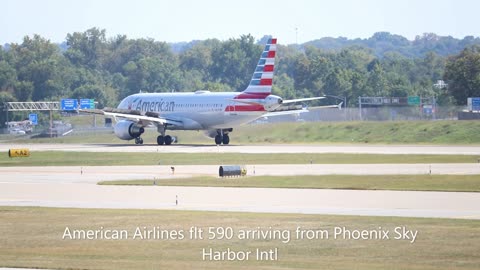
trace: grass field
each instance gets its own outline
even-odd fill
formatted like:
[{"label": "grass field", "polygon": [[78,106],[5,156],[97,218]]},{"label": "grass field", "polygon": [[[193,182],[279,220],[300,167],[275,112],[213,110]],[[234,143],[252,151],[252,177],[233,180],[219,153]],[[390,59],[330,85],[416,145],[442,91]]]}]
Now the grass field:
[{"label": "grass field", "polygon": [[[362,143],[377,144],[381,143],[394,144],[480,144],[480,121],[454,121],[440,120],[438,121],[405,121],[383,122],[319,122],[246,125],[235,129],[231,136],[231,143],[238,144],[295,143]],[[27,139],[18,140],[18,142],[47,143],[123,143],[113,133],[103,133],[61,137],[63,138]],[[202,132],[192,131],[169,131],[170,135],[178,136],[180,143],[190,143],[213,144],[213,139],[205,137]],[[148,129],[143,136],[145,143],[156,143],[157,132],[153,129]],[[89,116],[82,120],[72,119],[73,123],[84,124],[93,118]]]},{"label": "grass field", "polygon": [[421,163],[474,163],[478,162],[479,156],[463,155],[393,155],[371,154],[283,154],[279,155],[265,154],[215,153],[120,153],[84,152],[41,151],[37,152],[32,152],[30,157],[24,158],[9,158],[7,153],[0,154],[0,166],[73,166],[128,165],[156,165],[160,164],[183,165],[205,165],[228,164],[308,164],[311,162],[314,164],[377,164],[400,163],[406,164]]},{"label": "grass field", "polygon": [[[288,214],[268,214],[145,210],[62,209],[57,208],[0,207],[0,266],[59,269],[263,269],[429,269],[477,269],[480,264],[478,253],[480,249],[480,221],[470,220],[374,217],[333,216]],[[229,248],[236,251],[263,250],[278,248],[278,261],[258,261],[254,259],[246,261],[202,261],[202,248],[221,250]],[[128,238],[120,240],[80,240],[62,239],[66,227],[72,230],[123,230],[128,231]],[[388,230],[390,239],[378,239],[361,240],[333,238],[334,227],[345,227],[351,230]],[[145,225],[149,230],[156,226],[161,230],[183,231],[185,236],[183,240],[152,239],[148,240],[132,239],[137,226],[142,229]],[[240,230],[254,230],[259,228],[265,230],[271,229],[290,232],[289,243],[283,243],[278,239],[263,240],[259,239],[242,240],[237,237]],[[207,240],[209,227],[232,227],[234,234],[231,240]],[[298,226],[305,230],[326,230],[329,234],[329,239],[298,239],[295,231]],[[404,226],[411,231],[418,231],[415,243],[408,240],[395,240],[394,228]],[[191,240],[188,231],[193,225],[205,229],[204,240]]]},{"label": "grass field", "polygon": [[287,123],[270,125],[257,129],[255,133],[246,134],[242,134],[243,139],[249,142],[261,142],[284,143],[292,142],[303,143],[325,142],[326,143],[369,143],[414,144],[476,144],[480,143],[480,135],[478,131],[480,128],[480,121],[397,121],[395,122],[327,122],[305,123]]},{"label": "grass field", "polygon": [[302,188],[325,189],[345,189],[368,190],[400,190],[433,191],[480,192],[480,175],[367,175],[363,176],[343,175],[302,175],[294,177],[288,176],[256,176],[237,178],[225,178],[209,177],[205,176],[201,177],[168,179],[154,180],[105,181],[98,184],[102,185],[147,185],[170,186],[200,186],[223,187],[247,187],[270,188]]}]

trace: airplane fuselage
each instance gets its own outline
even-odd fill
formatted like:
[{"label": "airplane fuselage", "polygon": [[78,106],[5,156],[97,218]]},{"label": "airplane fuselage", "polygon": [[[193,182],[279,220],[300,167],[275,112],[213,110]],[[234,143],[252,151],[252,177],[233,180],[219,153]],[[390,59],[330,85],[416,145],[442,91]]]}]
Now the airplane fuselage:
[{"label": "airplane fuselage", "polygon": [[254,96],[247,99],[237,99],[242,97],[242,92],[221,92],[198,91],[182,93],[180,92],[170,93],[141,93],[132,95],[125,98],[118,106],[119,109],[135,110],[143,113],[150,112],[157,113],[161,116],[175,121],[176,120],[184,124],[180,126],[173,126],[168,129],[195,130],[232,128],[252,121],[260,117],[267,112],[264,105],[256,104],[251,104],[245,103],[245,100],[256,102],[261,102],[266,98],[258,99]]},{"label": "airplane fuselage", "polygon": [[277,39],[271,37],[266,44],[248,85],[242,92],[212,92],[208,91],[159,93],[140,93],[125,97],[116,109],[106,108],[100,112],[96,111],[92,112],[114,117],[117,122],[114,128],[114,132],[117,137],[123,140],[135,139],[135,144],[144,144],[141,136],[145,131],[146,126],[155,126],[160,134],[157,138],[157,145],[170,145],[173,141],[172,136],[166,134],[166,130],[207,130],[206,134],[215,139],[215,144],[222,144],[226,145],[230,143],[229,133],[233,131],[233,128],[250,122],[263,116],[269,116],[297,112],[296,106],[292,109],[288,106],[281,108],[282,104],[286,104],[308,100],[318,99],[318,97],[304,99],[284,100],[278,96],[272,95],[272,88]]}]

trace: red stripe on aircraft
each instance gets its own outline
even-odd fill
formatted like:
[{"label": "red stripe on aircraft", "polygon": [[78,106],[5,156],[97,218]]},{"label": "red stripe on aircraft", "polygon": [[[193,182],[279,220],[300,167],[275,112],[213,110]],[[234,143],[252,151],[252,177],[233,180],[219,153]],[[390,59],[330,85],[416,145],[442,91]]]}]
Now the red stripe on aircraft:
[{"label": "red stripe on aircraft", "polygon": [[272,84],[272,79],[268,78],[269,79],[261,79],[260,81],[260,85],[264,85],[271,86]]},{"label": "red stripe on aircraft", "polygon": [[265,65],[263,71],[266,72],[273,72],[274,70],[274,65]]},{"label": "red stripe on aircraft", "polygon": [[234,98],[235,99],[264,99],[271,94],[266,92],[252,93],[254,92],[250,93],[243,92]]},{"label": "red stripe on aircraft", "polygon": [[264,109],[263,105],[238,105],[232,106],[230,105],[226,107],[225,111],[229,112],[233,111],[246,112],[265,111],[265,107]]},{"label": "red stripe on aircraft", "polygon": [[276,38],[272,38],[271,43],[272,44],[277,44],[277,39]]},{"label": "red stripe on aircraft", "polygon": [[275,57],[275,53],[277,52],[273,51],[269,51],[267,57],[268,58],[274,58]]}]

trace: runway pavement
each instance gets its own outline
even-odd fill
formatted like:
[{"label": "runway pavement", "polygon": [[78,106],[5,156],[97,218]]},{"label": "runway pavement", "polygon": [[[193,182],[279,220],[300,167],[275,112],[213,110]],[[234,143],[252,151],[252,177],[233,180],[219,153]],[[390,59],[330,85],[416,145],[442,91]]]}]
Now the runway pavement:
[{"label": "runway pavement", "polygon": [[[73,207],[82,208],[132,208],[231,211],[290,213],[350,215],[425,217],[480,219],[480,193],[432,192],[332,190],[302,189],[234,188],[182,187],[136,186],[100,186],[95,184],[98,180],[173,178],[169,166],[143,166],[79,167],[0,167],[0,205],[25,206]],[[256,175],[335,174],[376,174],[427,173],[430,168],[429,164],[378,164],[360,165],[356,164],[322,165],[260,165],[247,167],[252,174],[254,169]],[[431,164],[432,173],[473,174],[480,174],[480,164]],[[216,175],[219,166],[176,166],[175,177],[184,177],[197,174]],[[179,196],[179,205],[175,206],[175,195]]]},{"label": "runway pavement", "polygon": [[0,152],[5,152],[12,148],[28,148],[32,151],[75,151],[98,152],[150,152],[173,153],[270,153],[274,154],[279,153],[349,153],[372,154],[431,154],[454,155],[480,155],[480,146],[474,146],[470,145],[462,146],[416,145],[360,145],[356,144],[346,145],[317,145],[313,144],[305,145],[229,145],[225,146],[205,145],[172,145],[168,146],[150,145],[118,144],[2,144],[0,147]]},{"label": "runway pavement", "polygon": [[[318,214],[385,216],[458,218],[480,219],[480,193],[434,192],[384,191],[326,190],[304,189],[227,188],[197,187],[126,186],[102,186],[90,184],[52,183],[2,183],[0,191],[0,205],[88,208],[157,209],[257,212]],[[179,205],[174,204],[178,195]]]},{"label": "runway pavement", "polygon": [[[105,180],[157,179],[180,177],[188,177],[202,175],[217,176],[219,167],[215,165],[176,165],[174,176],[171,172],[171,166],[163,165],[153,165],[151,166],[57,166],[33,167],[0,167],[0,183],[94,183]],[[248,175],[269,175],[278,176],[287,175],[291,176],[300,175],[323,175],[336,174],[359,175],[386,175],[409,174],[470,174],[480,174],[480,164],[472,163],[443,163],[441,164],[297,164],[265,165],[246,165]]]}]

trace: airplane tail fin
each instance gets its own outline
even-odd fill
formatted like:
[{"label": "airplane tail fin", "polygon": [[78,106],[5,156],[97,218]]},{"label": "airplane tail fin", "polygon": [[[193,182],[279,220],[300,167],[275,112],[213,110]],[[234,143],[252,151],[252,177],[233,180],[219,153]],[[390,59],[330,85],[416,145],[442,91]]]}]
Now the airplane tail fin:
[{"label": "airplane tail fin", "polygon": [[250,94],[256,94],[260,95],[267,96],[271,93],[272,87],[272,82],[274,69],[274,65],[276,49],[277,38],[270,38],[267,43],[262,53],[259,61],[254,72],[251,80],[249,86],[242,92]]}]

